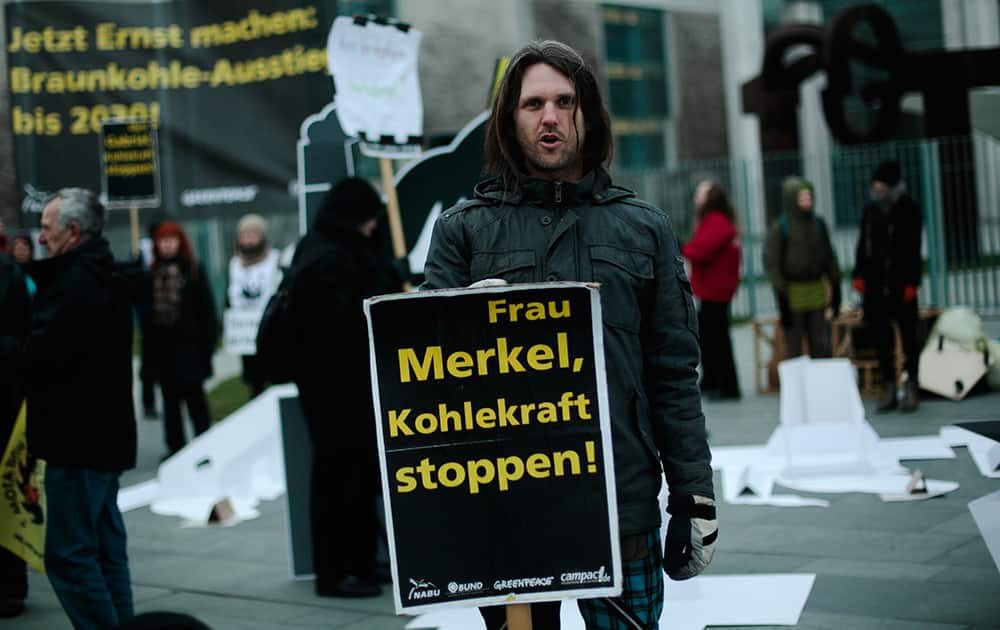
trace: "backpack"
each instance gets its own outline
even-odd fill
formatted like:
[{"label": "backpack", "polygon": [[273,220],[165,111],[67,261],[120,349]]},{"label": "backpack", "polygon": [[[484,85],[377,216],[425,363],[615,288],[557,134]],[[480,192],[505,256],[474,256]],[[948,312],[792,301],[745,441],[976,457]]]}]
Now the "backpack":
[{"label": "backpack", "polygon": [[293,380],[295,359],[294,345],[295,339],[292,312],[291,290],[295,275],[290,269],[284,275],[275,292],[268,301],[263,312],[256,337],[256,350],[260,369],[267,380],[274,384],[286,383]]}]

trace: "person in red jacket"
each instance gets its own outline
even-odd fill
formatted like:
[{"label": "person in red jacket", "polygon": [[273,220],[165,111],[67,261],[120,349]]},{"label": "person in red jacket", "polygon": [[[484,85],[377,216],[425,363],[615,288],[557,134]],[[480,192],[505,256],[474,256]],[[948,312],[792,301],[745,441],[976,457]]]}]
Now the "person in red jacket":
[{"label": "person in red jacket", "polygon": [[699,184],[695,193],[696,223],[693,238],[681,248],[682,255],[691,262],[691,283],[694,294],[700,299],[699,318],[700,340],[703,375],[700,386],[704,395],[724,399],[739,399],[740,392],[729,329],[730,305],[739,283],[741,253],[734,209],[725,191],[717,181],[706,180]]}]

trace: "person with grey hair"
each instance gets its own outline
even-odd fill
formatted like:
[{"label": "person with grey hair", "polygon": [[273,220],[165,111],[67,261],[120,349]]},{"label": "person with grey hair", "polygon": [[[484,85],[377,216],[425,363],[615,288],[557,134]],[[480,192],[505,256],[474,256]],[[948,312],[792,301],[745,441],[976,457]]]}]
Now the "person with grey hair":
[{"label": "person with grey hair", "polygon": [[47,575],[60,602],[76,629],[112,628],[134,615],[124,522],[116,504],[120,474],[136,463],[136,431],[132,392],[132,315],[126,279],[117,271],[108,241],[101,235],[106,211],[92,191],[67,187],[52,196],[43,209],[39,242],[47,249],[48,258],[32,264],[36,287],[30,333],[20,352],[28,411],[27,436],[33,455],[46,461],[45,486],[47,497],[45,556]]}]

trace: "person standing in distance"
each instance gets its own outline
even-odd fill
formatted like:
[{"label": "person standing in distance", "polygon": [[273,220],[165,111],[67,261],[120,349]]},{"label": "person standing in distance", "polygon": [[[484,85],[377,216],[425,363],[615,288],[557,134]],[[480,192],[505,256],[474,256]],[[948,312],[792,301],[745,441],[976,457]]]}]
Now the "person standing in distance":
[{"label": "person standing in distance", "polygon": [[897,378],[895,360],[895,337],[890,326],[891,320],[898,324],[903,347],[907,377],[899,407],[902,412],[914,412],[919,406],[918,380],[919,350],[917,343],[918,296],[922,273],[921,247],[922,217],[921,209],[909,194],[898,163],[892,161],[879,164],[872,176],[871,201],[864,207],[853,272],[853,287],[863,298],[864,319],[871,328],[878,345],[877,349],[881,376],[881,385],[877,411],[884,412],[896,408]]},{"label": "person standing in distance", "polygon": [[[613,147],[610,119],[601,99],[598,79],[576,50],[555,40],[530,43],[514,54],[498,91],[486,132],[485,151],[489,178],[477,184],[473,197],[445,211],[436,223],[425,269],[426,288],[460,287],[491,278],[511,283],[568,280],[600,283],[625,589],[621,597],[578,600],[588,629],[655,627],[663,608],[663,570],[673,579],[687,579],[700,573],[712,559],[717,533],[712,474],[697,374],[699,358],[697,316],[679,247],[667,214],[613,184],[604,166],[611,158]],[[664,473],[670,490],[668,512],[671,516],[664,547],[660,547],[660,516],[657,498]],[[558,604],[533,605],[534,628],[558,627]],[[503,624],[502,607],[483,609],[488,629],[499,628]]]},{"label": "person standing in distance", "polygon": [[25,383],[28,414],[27,439],[33,455],[46,461],[45,484],[47,499],[45,561],[48,577],[62,606],[76,630],[114,628],[134,614],[126,545],[126,529],[117,505],[119,476],[136,464],[136,432],[132,388],[132,313],[125,280],[116,273],[108,241],[101,235],[107,213],[93,192],[78,188],[65,188],[56,193],[43,209],[39,242],[47,249],[48,258],[32,264],[36,287],[30,333],[24,349]]},{"label": "person standing in distance", "polygon": [[730,334],[730,307],[740,281],[741,251],[737,223],[733,205],[719,182],[706,179],[698,185],[694,197],[696,218],[694,233],[690,241],[681,247],[682,254],[691,262],[691,282],[694,293],[700,300],[699,327],[703,376],[700,386],[706,397],[722,399],[740,399],[740,391]]}]

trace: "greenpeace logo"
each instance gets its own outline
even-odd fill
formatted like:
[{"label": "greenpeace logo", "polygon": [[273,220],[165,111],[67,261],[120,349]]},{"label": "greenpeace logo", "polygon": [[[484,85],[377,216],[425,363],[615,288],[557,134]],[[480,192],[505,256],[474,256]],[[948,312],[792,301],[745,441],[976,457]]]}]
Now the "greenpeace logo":
[{"label": "greenpeace logo", "polygon": [[408,601],[421,600],[440,596],[441,592],[433,583],[425,580],[417,580],[410,578],[409,581],[411,585],[408,595]]},{"label": "greenpeace logo", "polygon": [[603,565],[598,569],[593,571],[571,572],[564,573],[560,575],[560,583],[566,584],[606,583],[611,581],[611,577],[607,573]]},{"label": "greenpeace logo", "polygon": [[536,577],[505,580],[499,580],[495,581],[493,586],[494,590],[504,591],[514,589],[545,587],[550,586],[555,578],[551,576],[542,578]]},{"label": "greenpeace logo", "polygon": [[181,204],[186,207],[192,207],[225,204],[247,203],[255,200],[259,192],[259,186],[251,185],[249,186],[239,186],[197,189],[186,189],[181,194]]},{"label": "greenpeace logo", "polygon": [[447,588],[450,595],[460,595],[480,592],[484,590],[484,586],[483,582],[473,582],[463,583],[449,582]]}]

